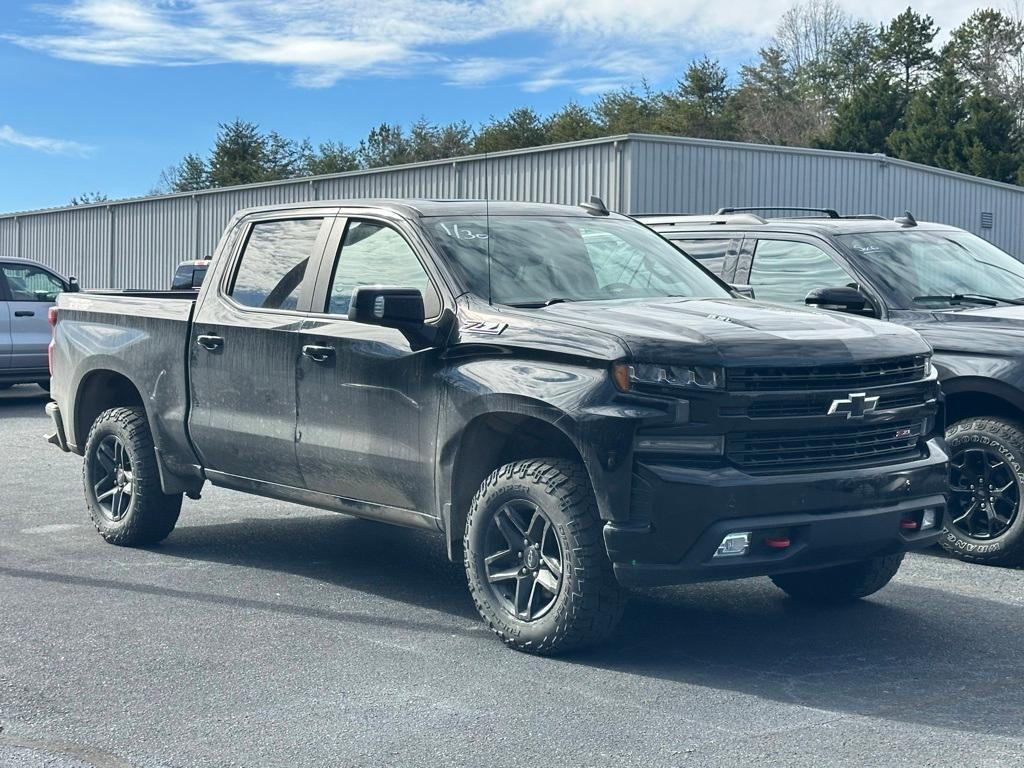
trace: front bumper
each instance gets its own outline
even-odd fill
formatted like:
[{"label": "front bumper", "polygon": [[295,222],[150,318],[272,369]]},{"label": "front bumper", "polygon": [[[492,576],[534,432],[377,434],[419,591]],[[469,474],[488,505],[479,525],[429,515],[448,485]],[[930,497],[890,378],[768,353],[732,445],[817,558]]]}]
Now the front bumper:
[{"label": "front bumper", "polygon": [[[636,468],[631,516],[628,523],[607,523],[604,529],[605,543],[618,580],[625,586],[650,586],[740,578],[822,568],[925,547],[938,542],[942,524],[925,531],[903,529],[900,522],[932,508],[940,522],[946,506],[947,458],[940,440],[928,441],[928,457],[896,465],[840,471],[768,476],[752,476],[730,467],[707,469],[640,463]],[[751,532],[751,549],[748,555],[720,558],[713,557],[724,536],[733,532]],[[768,548],[764,539],[788,538],[790,545],[782,549]]]}]

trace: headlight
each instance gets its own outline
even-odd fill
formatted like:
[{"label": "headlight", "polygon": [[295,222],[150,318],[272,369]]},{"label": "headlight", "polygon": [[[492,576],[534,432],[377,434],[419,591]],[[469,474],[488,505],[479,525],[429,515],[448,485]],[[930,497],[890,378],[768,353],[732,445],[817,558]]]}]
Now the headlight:
[{"label": "headlight", "polygon": [[725,369],[717,366],[673,366],[643,363],[621,363],[613,366],[612,375],[617,386],[624,391],[629,391],[636,386],[644,388],[657,387],[662,388],[725,389]]},{"label": "headlight", "polygon": [[932,361],[931,357],[924,357],[924,378],[930,378],[933,370]]}]

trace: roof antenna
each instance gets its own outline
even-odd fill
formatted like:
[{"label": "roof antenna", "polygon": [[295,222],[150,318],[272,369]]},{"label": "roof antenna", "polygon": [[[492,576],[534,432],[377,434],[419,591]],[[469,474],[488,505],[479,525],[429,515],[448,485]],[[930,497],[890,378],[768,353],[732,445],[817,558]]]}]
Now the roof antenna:
[{"label": "roof antenna", "polygon": [[602,199],[595,195],[591,195],[588,203],[580,203],[580,207],[585,210],[588,214],[598,216],[607,216],[611,214]]},{"label": "roof antenna", "polygon": [[904,227],[913,227],[917,226],[917,221],[909,210],[907,210],[902,217],[895,218],[894,221]]}]

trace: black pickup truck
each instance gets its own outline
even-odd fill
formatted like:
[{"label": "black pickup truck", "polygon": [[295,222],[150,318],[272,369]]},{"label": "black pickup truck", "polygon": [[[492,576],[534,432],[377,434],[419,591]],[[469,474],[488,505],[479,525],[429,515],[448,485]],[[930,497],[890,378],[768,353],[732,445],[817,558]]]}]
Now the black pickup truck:
[{"label": "black pickup truck", "polygon": [[947,485],[942,401],[927,344],[911,329],[867,319],[761,305],[739,296],[647,228],[594,202],[580,208],[484,202],[370,201],[319,203],[242,211],[228,226],[198,293],[81,293],[61,296],[54,320],[52,443],[84,456],[85,496],[95,526],[108,542],[125,545],[152,544],[171,534],[185,494],[196,499],[205,483],[437,532],[447,537],[449,555],[463,558],[472,595],[485,621],[509,646],[546,654],[603,639],[621,616],[624,587],[768,575],[794,598],[836,602],[869,595],[891,580],[907,550],[937,541]]},{"label": "black pickup truck", "polygon": [[[955,227],[917,221],[910,213],[892,220],[876,215],[843,216],[833,209],[729,208],[710,216],[667,216],[640,218],[730,283],[747,284],[745,289],[759,300],[826,309],[887,320],[916,329],[934,349],[934,360],[945,395],[949,427],[947,435],[951,464],[951,498],[941,543],[949,552],[967,561],[1016,566],[1024,564],[1024,305],[1024,264],[982,238]],[[781,218],[763,218],[767,212],[785,213]]]}]

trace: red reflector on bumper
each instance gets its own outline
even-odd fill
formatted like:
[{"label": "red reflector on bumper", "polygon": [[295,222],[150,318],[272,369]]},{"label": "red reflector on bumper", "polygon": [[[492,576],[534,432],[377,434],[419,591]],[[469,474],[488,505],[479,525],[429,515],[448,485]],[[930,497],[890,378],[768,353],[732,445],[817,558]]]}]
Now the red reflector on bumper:
[{"label": "red reflector on bumper", "polygon": [[912,519],[903,519],[900,523],[900,528],[904,530],[917,530],[919,526],[918,522]]},{"label": "red reflector on bumper", "polygon": [[788,548],[791,544],[791,540],[787,537],[783,537],[768,537],[764,538],[764,544],[768,547],[776,549],[783,549]]}]

